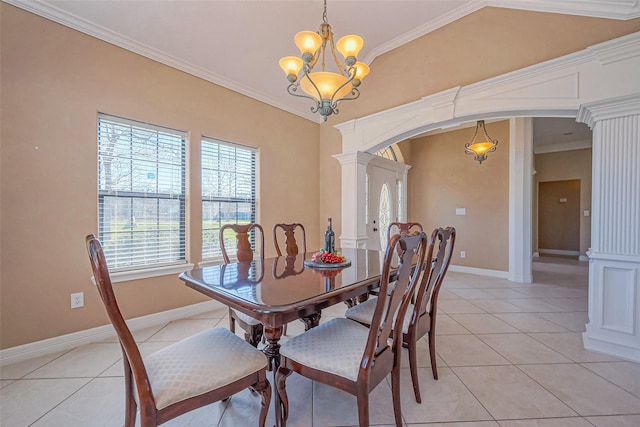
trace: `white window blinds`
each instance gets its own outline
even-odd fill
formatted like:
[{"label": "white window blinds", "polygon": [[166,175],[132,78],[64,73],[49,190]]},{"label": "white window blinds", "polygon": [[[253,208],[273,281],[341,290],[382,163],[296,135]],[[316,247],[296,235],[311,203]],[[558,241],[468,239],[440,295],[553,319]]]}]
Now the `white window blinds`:
[{"label": "white window blinds", "polygon": [[[239,224],[248,224],[256,221],[256,196],[255,192],[256,172],[256,150],[252,148],[208,138],[203,138],[201,147],[202,195],[202,258],[209,258],[219,257],[222,255],[219,242],[219,231],[221,226],[228,223]],[[235,248],[235,243],[229,242],[225,247],[230,248]],[[251,241],[253,247],[255,237],[252,232]],[[229,240],[234,237],[230,233]]]},{"label": "white window blinds", "polygon": [[101,114],[98,118],[98,188],[99,210],[99,234],[109,266],[113,271],[123,271],[185,262],[185,157],[186,133],[179,131]]}]

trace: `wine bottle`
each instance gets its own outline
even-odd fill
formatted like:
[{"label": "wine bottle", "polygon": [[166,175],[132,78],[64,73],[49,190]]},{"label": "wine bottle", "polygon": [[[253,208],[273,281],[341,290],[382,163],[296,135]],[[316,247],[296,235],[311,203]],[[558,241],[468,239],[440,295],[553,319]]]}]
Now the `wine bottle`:
[{"label": "wine bottle", "polygon": [[328,217],[328,224],[327,229],[325,233],[325,242],[324,251],[327,252],[334,253],[335,251],[335,235],[332,229],[332,219]]}]

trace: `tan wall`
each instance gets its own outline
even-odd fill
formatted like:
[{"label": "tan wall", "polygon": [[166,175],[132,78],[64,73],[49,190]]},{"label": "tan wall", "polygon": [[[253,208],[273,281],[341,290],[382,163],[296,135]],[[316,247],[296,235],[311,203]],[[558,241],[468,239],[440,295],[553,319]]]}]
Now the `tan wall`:
[{"label": "tan wall", "polygon": [[[593,44],[640,30],[640,20],[619,21],[492,8],[483,9],[375,59],[371,73],[363,83],[361,100],[341,104],[341,114],[320,126],[220,87],[48,21],[2,2],[0,6],[1,68],[1,184],[0,285],[2,290],[0,349],[105,324],[106,320],[89,279],[90,273],[83,242],[85,234],[97,231],[96,160],[96,114],[102,112],[189,131],[189,261],[200,261],[200,223],[198,141],[200,134],[258,147],[260,159],[259,219],[267,227],[277,221],[299,221],[306,224],[310,247],[318,247],[326,216],[335,217],[336,233],[340,235],[340,167],[332,155],[341,152],[341,135],[332,125],[406,103],[442,90],[474,82],[569,53]],[[123,311],[130,318],[203,300],[172,276],[119,284],[116,290],[124,296]],[[69,293],[85,291],[85,309],[69,310]],[[294,193],[296,204],[289,203]]]},{"label": "tan wall", "polygon": [[[508,271],[508,199],[509,121],[487,123],[487,131],[492,138],[500,141],[497,150],[489,155],[487,160],[480,164],[471,156],[464,153],[464,144],[472,139],[475,127],[414,139],[401,145],[407,163],[412,165],[408,175],[408,220],[421,223],[428,232],[436,227],[454,226],[457,232],[456,245],[451,264],[504,271]],[[457,208],[466,208],[466,216],[455,215]],[[460,258],[460,251],[466,251],[466,258]]]},{"label": "tan wall", "polygon": [[[268,231],[275,222],[302,222],[306,226],[310,247],[319,247],[321,233],[319,229],[318,160],[319,125],[80,33],[1,2],[1,21],[1,199],[1,349],[107,324],[107,318],[90,279],[91,273],[84,243],[85,234],[97,232],[97,113],[101,112],[169,127],[189,132],[188,159],[188,215],[189,219],[188,260],[197,263],[201,256],[200,222],[201,218],[199,155],[199,136],[205,135],[259,148],[259,220]],[[207,300],[172,276],[115,284],[125,316],[135,317]],[[70,310],[70,293],[85,292],[85,308]],[[275,253],[269,236],[267,255]]]},{"label": "tan wall", "polygon": [[[371,64],[371,72],[362,83],[360,99],[341,103],[339,116],[331,116],[326,123],[321,125],[321,159],[325,162],[325,155],[341,153],[340,133],[333,125],[418,100],[425,96],[461,85],[466,85],[577,51],[598,43],[640,30],[640,19],[623,21],[497,8],[484,8],[376,58]],[[335,200],[340,198],[335,189],[340,189],[340,174],[335,172],[335,168],[326,167],[320,170],[321,187],[320,208],[322,212],[331,210],[326,204],[333,207]]]},{"label": "tan wall", "polygon": [[538,251],[538,218],[537,189],[538,183],[544,182],[580,179],[580,255],[585,256],[591,242],[591,227],[590,218],[583,215],[584,210],[591,210],[591,189],[592,177],[591,166],[592,149],[583,149],[535,155],[535,163],[534,168],[536,172],[534,177],[535,183],[533,207],[533,245],[534,251]]}]

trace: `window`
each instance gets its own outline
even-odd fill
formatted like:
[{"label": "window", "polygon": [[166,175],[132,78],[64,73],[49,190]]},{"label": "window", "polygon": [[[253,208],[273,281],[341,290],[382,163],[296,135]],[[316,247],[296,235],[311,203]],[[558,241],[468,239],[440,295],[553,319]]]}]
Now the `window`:
[{"label": "window", "polygon": [[392,209],[390,189],[388,184],[384,183],[382,187],[380,195],[379,214],[380,246],[383,251],[388,246],[388,229],[389,225],[392,221],[391,217],[392,215]]},{"label": "window", "polygon": [[[237,224],[248,224],[256,221],[256,197],[255,193],[256,171],[256,150],[252,148],[208,138],[203,138],[201,151],[202,191],[202,258],[213,258],[222,256],[219,240],[219,231],[222,225],[230,223]],[[252,232],[250,239],[253,248],[255,237]]]},{"label": "window", "polygon": [[99,210],[99,234],[109,266],[113,271],[123,271],[185,263],[185,156],[186,134],[183,132],[101,114],[98,117],[98,188]]},{"label": "window", "polygon": [[390,160],[397,161],[397,158],[393,145],[391,145],[375,153],[378,156],[389,159]]}]

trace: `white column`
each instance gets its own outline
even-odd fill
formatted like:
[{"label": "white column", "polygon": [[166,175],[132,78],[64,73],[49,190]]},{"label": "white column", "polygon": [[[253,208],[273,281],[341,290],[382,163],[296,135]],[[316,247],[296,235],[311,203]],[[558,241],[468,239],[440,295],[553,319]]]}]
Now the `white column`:
[{"label": "white column", "polygon": [[532,283],[532,195],[533,155],[532,141],[533,137],[532,118],[511,118],[510,123],[509,160],[509,267],[508,280],[523,283]]},{"label": "white column", "polygon": [[629,96],[586,104],[580,107],[577,120],[587,124],[593,129],[592,237],[589,258],[589,322],[583,335],[585,348],[618,357],[640,362],[640,93]]},{"label": "white column", "polygon": [[368,237],[366,232],[365,213],[366,204],[365,193],[367,164],[375,156],[371,154],[357,151],[353,152],[340,154],[332,156],[340,162],[342,169],[342,189],[341,224],[340,246],[344,248],[365,248]]}]

